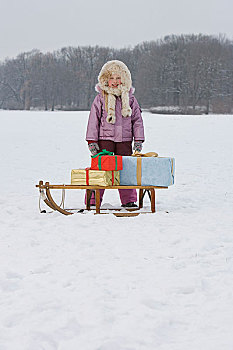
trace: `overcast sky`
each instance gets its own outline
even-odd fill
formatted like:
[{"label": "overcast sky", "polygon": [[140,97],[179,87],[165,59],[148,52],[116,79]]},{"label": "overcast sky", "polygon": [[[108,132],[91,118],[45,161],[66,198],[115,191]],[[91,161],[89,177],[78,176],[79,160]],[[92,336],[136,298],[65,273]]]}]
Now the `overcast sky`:
[{"label": "overcast sky", "polygon": [[198,33],[218,35],[220,33],[226,34],[229,39],[233,39],[233,0],[119,0],[115,1],[111,0],[0,0],[0,60],[16,56],[21,52],[30,51],[35,48],[44,52],[56,50],[66,46],[92,45],[109,46],[117,48],[131,46],[146,41],[155,40],[170,34],[183,34]]}]

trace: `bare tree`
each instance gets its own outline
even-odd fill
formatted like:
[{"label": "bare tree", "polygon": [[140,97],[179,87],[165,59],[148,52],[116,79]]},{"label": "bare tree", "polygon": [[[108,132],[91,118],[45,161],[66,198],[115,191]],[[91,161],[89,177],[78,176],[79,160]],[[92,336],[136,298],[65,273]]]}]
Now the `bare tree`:
[{"label": "bare tree", "polygon": [[136,95],[142,107],[147,108],[154,106],[177,106],[186,114],[191,106],[194,112],[199,107],[204,105],[207,114],[211,110],[231,112],[233,107],[233,43],[223,36],[213,37],[215,36],[199,35],[171,35],[156,41],[144,42],[132,48],[116,49],[96,46],[72,47],[65,47],[52,53],[44,54],[37,50],[33,50],[19,55],[15,58],[6,60],[0,64],[0,108],[17,109],[41,108],[54,110],[55,108],[71,110],[80,109],[89,109],[96,93],[95,88],[98,74],[102,66],[107,60],[118,59],[126,63],[132,73],[133,85],[136,89]]}]

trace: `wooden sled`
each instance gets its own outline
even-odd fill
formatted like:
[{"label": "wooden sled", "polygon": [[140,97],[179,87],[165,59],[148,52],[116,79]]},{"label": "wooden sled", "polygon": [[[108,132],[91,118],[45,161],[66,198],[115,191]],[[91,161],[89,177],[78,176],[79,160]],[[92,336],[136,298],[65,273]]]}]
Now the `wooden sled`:
[{"label": "wooden sled", "polygon": [[[80,209],[79,212],[84,212],[84,210],[90,211],[91,209],[90,201],[92,193],[94,190],[96,203],[95,210],[95,214],[105,214],[101,211],[108,210],[112,210],[119,211],[123,209],[127,209],[127,212],[117,213],[113,213],[114,215],[119,217],[130,216],[136,216],[140,214],[140,212],[132,213],[139,210],[143,208],[143,200],[146,193],[148,194],[151,202],[151,211],[147,213],[154,213],[156,212],[155,205],[155,189],[166,189],[169,187],[149,186],[121,186],[123,185],[115,186],[106,186],[108,187],[100,186],[74,185],[52,185],[48,182],[43,183],[43,181],[39,181],[39,184],[35,186],[39,189],[40,195],[43,200],[52,210],[57,211],[65,215],[72,215],[73,213],[69,210],[61,207],[61,205],[58,205],[53,198],[50,190],[59,189],[65,190],[70,189],[76,190],[79,189],[87,189],[87,194],[86,209]],[[100,209],[100,189],[139,189],[139,208],[127,208],[125,207],[121,209]],[[146,213],[144,211],[141,213]]]}]

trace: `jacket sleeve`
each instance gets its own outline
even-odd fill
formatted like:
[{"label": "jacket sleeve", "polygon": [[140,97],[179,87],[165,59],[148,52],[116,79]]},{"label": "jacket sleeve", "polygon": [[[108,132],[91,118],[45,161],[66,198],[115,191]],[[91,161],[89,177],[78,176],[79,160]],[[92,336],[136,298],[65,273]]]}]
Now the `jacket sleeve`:
[{"label": "jacket sleeve", "polygon": [[141,109],[135,97],[132,98],[134,98],[133,103],[131,106],[132,110],[132,117],[131,115],[132,122],[132,126],[133,136],[135,141],[145,141],[144,131],[144,127],[141,113]]},{"label": "jacket sleeve", "polygon": [[101,104],[100,97],[101,96],[97,95],[94,100],[92,104],[89,116],[86,134],[86,141],[94,141],[98,142],[99,137],[99,133],[101,114]]}]

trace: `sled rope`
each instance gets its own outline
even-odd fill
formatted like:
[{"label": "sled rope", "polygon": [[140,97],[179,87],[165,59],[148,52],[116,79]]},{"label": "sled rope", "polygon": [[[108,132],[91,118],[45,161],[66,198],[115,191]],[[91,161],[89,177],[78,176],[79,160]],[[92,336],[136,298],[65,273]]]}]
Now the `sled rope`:
[{"label": "sled rope", "polygon": [[[39,209],[40,213],[42,212],[41,205],[41,200],[43,200],[43,201],[47,199],[46,195],[45,194],[44,190],[40,190],[39,199]],[[66,209],[64,208],[65,204],[65,190],[63,187],[62,192],[61,202],[59,206],[59,207],[63,207],[61,208]],[[55,210],[48,212],[51,213]]]},{"label": "sled rope", "polygon": [[[47,211],[43,211],[41,208],[41,199],[44,200],[46,199],[46,194],[45,196],[44,190],[40,190],[39,201],[39,209],[40,213],[46,212]],[[55,210],[51,211],[50,211],[46,213],[51,213]]]},{"label": "sled rope", "polygon": [[42,196],[46,196],[45,195],[43,190],[40,190],[39,197],[39,208],[40,214],[42,212],[41,207],[41,200]]},{"label": "sled rope", "polygon": [[[61,207],[61,205],[64,210],[65,196],[65,190],[63,187],[62,191],[62,195],[61,202],[59,206]],[[64,187],[64,184],[63,185]]]}]

